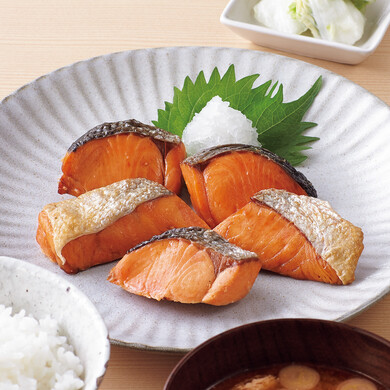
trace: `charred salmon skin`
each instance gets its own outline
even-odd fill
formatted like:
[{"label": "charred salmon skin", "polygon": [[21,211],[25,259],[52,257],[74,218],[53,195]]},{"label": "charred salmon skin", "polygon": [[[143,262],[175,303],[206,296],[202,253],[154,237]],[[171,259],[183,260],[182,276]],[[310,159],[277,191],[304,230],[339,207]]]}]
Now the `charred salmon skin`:
[{"label": "charred salmon skin", "polygon": [[138,122],[132,118],[131,120],[109,123],[104,123],[92,129],[79,138],[71,145],[63,159],[62,168],[63,174],[59,181],[58,191],[61,195],[66,193],[77,196],[88,191],[114,183],[123,179],[141,177],[157,182],[176,194],[180,192],[182,181],[180,163],[186,156],[185,146],[178,137],[164,130]]},{"label": "charred salmon skin", "polygon": [[260,190],[270,188],[283,189],[298,194],[316,196],[316,190],[303,174],[297,171],[285,160],[264,148],[247,145],[233,144],[210,148],[185,159],[181,164],[182,173],[194,208],[199,215],[207,222],[210,227],[214,227],[226,218],[249,202],[251,196]]},{"label": "charred salmon skin", "polygon": [[130,250],[115,266],[111,271],[108,278],[109,281],[120,286],[128,292],[157,300],[167,300],[185,303],[205,303],[213,305],[225,305],[242,299],[250,290],[261,267],[260,261],[254,253],[246,251],[228,242],[212,230],[194,227],[170,230],[143,243]]},{"label": "charred salmon skin", "polygon": [[362,230],[343,218],[333,210],[328,202],[315,198],[302,195],[298,195],[282,190],[269,189],[261,191],[253,196],[248,204],[218,225],[214,230],[232,243],[257,254],[262,262],[262,268],[271,271],[298,279],[305,279],[334,284],[350,284],[355,278],[355,271],[358,261],[363,249],[363,234]]},{"label": "charred salmon skin", "polygon": [[123,180],[88,192],[78,197],[46,205],[40,213],[38,219],[38,226],[36,238],[44,253],[67,273],[76,273],[96,265],[109,262],[120,258],[131,248],[155,235],[176,227],[198,226],[209,228],[184,201],[161,185],[143,178]]}]

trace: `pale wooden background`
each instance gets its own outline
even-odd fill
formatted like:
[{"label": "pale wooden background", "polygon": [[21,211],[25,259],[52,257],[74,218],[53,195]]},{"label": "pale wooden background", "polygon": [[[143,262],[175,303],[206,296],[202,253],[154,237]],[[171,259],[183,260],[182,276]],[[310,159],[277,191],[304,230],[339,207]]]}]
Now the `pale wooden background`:
[{"label": "pale wooden background", "polygon": [[[390,30],[386,35],[376,53],[361,64],[354,66],[340,64],[283,53],[257,46],[235,35],[219,22],[219,17],[228,0],[37,0],[0,0],[0,99],[39,76],[66,65],[95,56],[112,52],[150,47],[173,46],[226,46],[276,52],[324,67],[356,82],[390,104],[389,78],[390,74]],[[161,389],[170,371],[182,356],[177,355],[140,351],[112,346],[110,363],[101,388],[105,390],[112,389]],[[372,331],[390,340],[390,296],[388,296],[348,323]]]}]

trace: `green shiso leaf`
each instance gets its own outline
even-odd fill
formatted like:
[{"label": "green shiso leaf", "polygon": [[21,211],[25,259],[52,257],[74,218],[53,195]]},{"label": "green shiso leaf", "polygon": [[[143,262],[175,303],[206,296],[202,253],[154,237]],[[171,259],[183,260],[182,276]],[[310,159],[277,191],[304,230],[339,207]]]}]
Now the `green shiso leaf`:
[{"label": "green shiso leaf", "polygon": [[158,109],[158,119],[153,124],[174,134],[181,136],[186,125],[191,121],[195,114],[200,112],[214,96],[219,96],[225,101],[229,102],[231,107],[242,112],[247,118],[251,120],[258,133],[258,139],[264,148],[268,149],[286,159],[293,165],[297,165],[307,158],[301,151],[311,149],[307,144],[320,139],[316,137],[308,137],[301,133],[317,124],[310,122],[302,122],[302,118],[313,102],[322,85],[321,75],[314,84],[303,96],[296,100],[288,103],[283,103],[283,86],[277,82],[272,85],[272,81],[268,81],[253,89],[253,85],[259,76],[258,74],[248,76],[236,81],[234,65],[231,65],[221,78],[218,68],[214,68],[208,83],[202,70],[194,82],[187,76],[182,89],[174,88],[173,103],[165,102],[165,109]]}]

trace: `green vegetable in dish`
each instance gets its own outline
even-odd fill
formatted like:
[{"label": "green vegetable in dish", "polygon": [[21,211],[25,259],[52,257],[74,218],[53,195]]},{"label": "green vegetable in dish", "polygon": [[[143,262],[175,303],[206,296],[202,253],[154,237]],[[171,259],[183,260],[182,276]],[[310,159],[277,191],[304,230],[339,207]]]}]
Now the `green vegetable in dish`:
[{"label": "green vegetable in dish", "polygon": [[365,22],[365,18],[361,11],[356,7],[352,1],[348,0],[296,0],[295,4],[296,14],[296,18],[304,24],[310,31],[314,37],[323,39],[352,45],[358,41],[363,36]]},{"label": "green vegetable in dish", "polygon": [[272,28],[282,32],[296,34],[300,34],[306,31],[307,27],[290,13],[290,7],[294,7],[293,0],[260,0],[253,8],[254,16],[257,21],[264,26]]},{"label": "green vegetable in dish", "polygon": [[301,34],[305,32],[310,32],[313,37],[352,45],[362,38],[366,19],[364,13],[367,5],[376,0],[261,0],[253,6],[254,18],[262,25],[283,32],[297,34]]},{"label": "green vegetable in dish", "polygon": [[165,102],[165,109],[158,110],[158,120],[153,121],[153,125],[181,136],[186,125],[191,121],[195,114],[199,113],[214,96],[219,96],[225,101],[229,102],[232,108],[240,111],[252,122],[258,133],[258,140],[264,148],[268,149],[286,159],[293,165],[297,165],[307,158],[301,151],[311,149],[307,144],[319,139],[301,134],[306,130],[316,125],[316,123],[301,121],[304,115],[313,102],[322,85],[322,77],[320,76],[306,93],[298,99],[287,103],[283,103],[283,86],[277,82],[272,85],[272,81],[268,81],[253,89],[253,84],[259,76],[258,74],[248,76],[236,81],[234,65],[231,65],[222,78],[217,68],[214,69],[207,83],[203,71],[199,73],[194,83],[190,78],[186,77],[182,90],[175,87],[174,92],[173,103]]},{"label": "green vegetable in dish", "polygon": [[355,6],[357,8],[361,11],[364,12],[367,5],[375,1],[376,0],[351,0],[352,2]]}]

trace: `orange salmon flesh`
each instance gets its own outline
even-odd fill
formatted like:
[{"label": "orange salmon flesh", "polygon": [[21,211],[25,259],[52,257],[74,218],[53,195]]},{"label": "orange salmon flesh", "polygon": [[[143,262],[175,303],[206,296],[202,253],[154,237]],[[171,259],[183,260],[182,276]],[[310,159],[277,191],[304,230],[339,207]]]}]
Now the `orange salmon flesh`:
[{"label": "orange salmon flesh", "polygon": [[126,254],[111,271],[108,278],[109,281],[120,286],[128,292],[157,300],[167,300],[185,303],[206,303],[212,305],[226,305],[244,298],[250,290],[262,265],[256,256],[243,260],[233,260],[212,249],[203,247],[198,243],[194,243],[189,240],[173,238],[154,241]]},{"label": "orange salmon flesh", "polygon": [[76,196],[86,192],[124,179],[142,177],[157,182],[176,194],[180,192],[182,181],[180,166],[180,162],[184,159],[186,154],[184,144],[181,142],[175,146],[162,152],[152,138],[131,133],[127,134],[118,134],[103,138],[95,139],[90,141],[71,152],[67,152],[63,160],[62,168],[63,174],[59,182],[58,191],[61,195],[66,193]]},{"label": "orange salmon flesh", "polygon": [[250,152],[238,151],[215,157],[202,169],[197,166],[192,166],[182,161],[181,166],[182,173],[191,198],[192,205],[198,214],[207,222],[210,227],[214,227],[249,202],[252,195],[263,189],[270,188],[283,189],[301,195],[306,195],[305,190],[279,165],[266,157]]},{"label": "orange salmon flesh", "polygon": [[171,196],[164,196],[141,204],[131,213],[120,218],[116,222],[97,233],[84,235],[71,241],[64,246],[61,253],[67,259],[64,265],[55,252],[53,240],[53,230],[49,219],[43,210],[39,215],[39,221],[36,238],[44,253],[53,261],[59,264],[66,273],[76,273],[96,265],[109,262],[120,258],[131,248],[143,241],[147,240],[156,235],[173,228],[192,226],[197,226],[208,228],[207,224],[200,218],[193,211],[186,203],[173,193]]},{"label": "orange salmon flesh", "polygon": [[334,269],[317,254],[313,246],[296,226],[270,207],[252,201],[218,225],[214,230],[230,242],[244,249],[255,252],[261,261],[263,269],[271,271],[297,279],[304,279],[318,281],[333,284],[342,284]]}]

